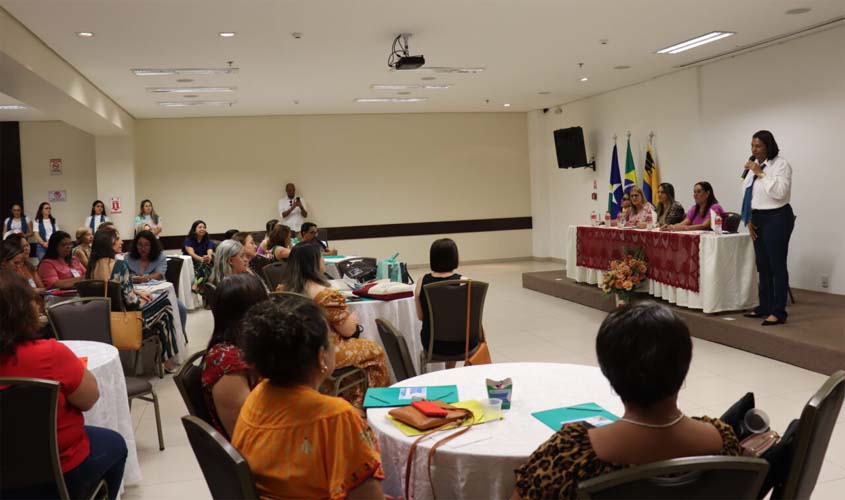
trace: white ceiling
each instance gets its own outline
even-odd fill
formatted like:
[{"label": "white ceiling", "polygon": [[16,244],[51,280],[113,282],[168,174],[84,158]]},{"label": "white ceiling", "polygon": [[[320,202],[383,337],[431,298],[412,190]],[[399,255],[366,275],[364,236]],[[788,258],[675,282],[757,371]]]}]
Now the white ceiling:
[{"label": "white ceiling", "polygon": [[0,106],[7,105],[18,105],[28,107],[24,110],[4,110],[0,109],[0,122],[5,121],[36,121],[47,120],[51,119],[48,115],[25,104],[13,98],[2,93],[0,93]]},{"label": "white ceiling", "polygon": [[[0,4],[135,118],[340,113],[525,111],[551,106],[635,83],[673,70],[677,66],[845,15],[845,0],[354,0],[2,0]],[[436,75],[436,83],[453,83],[451,90],[414,91],[412,95],[430,97],[427,103],[365,104],[352,102],[357,97],[393,96],[397,93],[369,90],[373,83],[420,83],[420,72],[389,72],[386,61],[393,37],[400,32],[412,32],[411,52],[425,55],[428,66],[484,66],[488,70],[478,75]],[[176,77],[135,77],[130,67],[224,67],[229,60],[242,70],[235,76],[195,77],[194,86],[238,86],[236,93],[201,95],[200,99],[233,98],[239,102],[230,108],[161,108],[156,101],[188,99],[145,92],[147,86],[176,86]],[[714,30],[735,31],[738,35],[676,55],[656,55],[658,49]],[[811,13],[785,16],[785,10],[811,6]],[[75,36],[76,31],[95,31],[96,37],[86,40]],[[235,31],[237,36],[228,40],[218,36],[219,31]],[[290,32],[303,32],[303,38],[295,41]],[[616,65],[631,65],[631,70],[613,70]]]}]

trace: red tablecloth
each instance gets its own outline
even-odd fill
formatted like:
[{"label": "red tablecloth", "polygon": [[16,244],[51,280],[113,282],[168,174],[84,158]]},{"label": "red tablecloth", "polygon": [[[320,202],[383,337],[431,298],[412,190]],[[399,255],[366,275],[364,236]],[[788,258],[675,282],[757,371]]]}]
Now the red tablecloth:
[{"label": "red tablecloth", "polygon": [[637,248],[643,248],[649,266],[648,273],[649,279],[675,287],[681,288],[699,293],[699,246],[700,238],[698,234],[617,229],[597,227],[577,227],[577,265],[600,270],[608,270],[610,261],[623,257],[623,247],[630,253]]}]

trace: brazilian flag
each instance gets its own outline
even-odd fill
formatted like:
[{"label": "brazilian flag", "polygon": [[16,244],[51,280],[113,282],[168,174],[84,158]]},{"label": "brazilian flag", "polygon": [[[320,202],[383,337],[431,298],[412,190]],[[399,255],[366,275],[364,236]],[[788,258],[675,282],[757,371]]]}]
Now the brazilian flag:
[{"label": "brazilian flag", "polygon": [[626,162],[625,167],[624,190],[626,193],[634,186],[638,185],[636,170],[630,144],[630,137],[628,137],[627,143]]}]

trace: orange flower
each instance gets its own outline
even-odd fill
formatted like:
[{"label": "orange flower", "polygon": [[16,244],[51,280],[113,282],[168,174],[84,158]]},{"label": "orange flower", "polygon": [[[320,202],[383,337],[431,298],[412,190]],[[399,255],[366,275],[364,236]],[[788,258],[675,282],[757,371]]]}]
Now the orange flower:
[{"label": "orange flower", "polygon": [[633,283],[630,281],[626,281],[625,280],[624,285],[625,290],[630,291],[633,287]]},{"label": "orange flower", "polygon": [[615,287],[618,288],[623,288],[624,284],[624,281],[620,279],[618,279],[615,283]]}]

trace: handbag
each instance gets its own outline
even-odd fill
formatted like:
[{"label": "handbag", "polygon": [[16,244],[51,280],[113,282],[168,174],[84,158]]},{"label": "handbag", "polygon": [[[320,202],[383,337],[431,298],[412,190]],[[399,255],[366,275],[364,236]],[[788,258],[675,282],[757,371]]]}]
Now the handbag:
[{"label": "handbag", "polygon": [[[126,311],[124,307],[124,310],[119,312],[111,312],[110,317],[112,344],[119,350],[140,350],[143,338],[143,315],[142,311]],[[108,298],[109,280],[104,280],[104,296]]]},{"label": "handbag", "polygon": [[471,315],[471,288],[472,280],[467,280],[467,303],[466,326],[465,361],[465,366],[480,365],[493,363],[485,337],[483,327],[481,330],[481,337],[480,342],[476,350],[471,357],[469,354],[470,325]]},{"label": "handbag", "polygon": [[433,417],[425,415],[419,410],[411,405],[395,408],[389,411],[389,415],[398,421],[422,431],[430,430],[466,419],[468,410],[455,407],[439,400],[429,401],[447,412],[446,417]]}]

